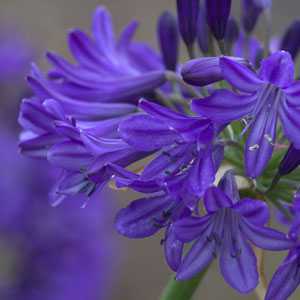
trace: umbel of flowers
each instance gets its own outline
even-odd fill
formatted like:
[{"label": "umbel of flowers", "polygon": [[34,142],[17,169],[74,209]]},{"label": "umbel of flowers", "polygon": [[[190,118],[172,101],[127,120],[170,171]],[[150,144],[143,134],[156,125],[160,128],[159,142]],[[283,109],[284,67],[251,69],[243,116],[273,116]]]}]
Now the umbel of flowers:
[{"label": "umbel of flowers", "polygon": [[[177,0],[177,18],[170,12],[163,12],[157,23],[157,34],[160,50],[159,54],[147,44],[133,39],[138,24],[133,20],[118,36],[114,31],[110,13],[103,7],[98,7],[93,15],[91,36],[76,28],[68,34],[68,44],[75,61],[71,63],[56,53],[46,53],[52,68],[45,74],[34,64],[27,80],[33,91],[32,97],[22,101],[19,122],[24,129],[20,139],[20,151],[27,156],[45,159],[53,166],[62,170],[61,175],[51,193],[51,203],[56,206],[67,197],[83,193],[88,198],[113,180],[116,188],[129,188],[142,194],[140,198],[133,201],[116,215],[116,228],[119,233],[130,238],[146,238],[162,230],[164,235],[162,242],[167,263],[174,272],[177,281],[188,280],[207,269],[213,260],[218,259],[221,273],[228,285],[242,294],[252,292],[263,280],[254,249],[274,251],[289,250],[289,255],[279,267],[269,285],[262,288],[267,300],[285,300],[294,292],[300,282],[300,253],[298,240],[300,211],[297,198],[293,203],[293,197],[300,183],[300,173],[297,169],[300,159],[300,83],[297,79],[295,64],[300,46],[299,21],[294,21],[282,36],[271,36],[271,0],[242,0],[240,23],[230,16],[231,0]],[[269,227],[269,216],[272,205],[282,214],[280,220],[291,227],[288,235]],[[180,37],[185,44],[189,58],[182,62],[178,62]],[[264,20],[265,30],[261,40],[254,35],[256,23]],[[237,176],[247,183],[239,187]],[[138,172],[131,164],[138,162],[140,167]],[[173,290],[181,286],[173,284]],[[166,293],[162,299],[170,299]],[[224,173],[224,165],[229,170]]]}]

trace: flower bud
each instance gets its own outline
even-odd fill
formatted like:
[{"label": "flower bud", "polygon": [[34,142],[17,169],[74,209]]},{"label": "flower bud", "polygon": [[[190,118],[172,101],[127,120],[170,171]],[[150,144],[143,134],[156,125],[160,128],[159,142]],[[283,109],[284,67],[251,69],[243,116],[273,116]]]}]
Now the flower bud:
[{"label": "flower bud", "polygon": [[279,168],[278,174],[281,176],[282,176],[286,175],[290,173],[300,165],[300,149],[297,149],[291,144],[284,157],[280,163]]},{"label": "flower bud", "polygon": [[287,29],[281,41],[280,49],[290,52],[291,55],[294,60],[297,56],[299,52],[300,48],[300,20],[294,20]]},{"label": "flower bud", "polygon": [[195,40],[197,31],[197,21],[199,10],[199,0],[177,0],[177,10],[179,27],[181,35],[184,41],[187,46],[188,47],[192,46]]},{"label": "flower bud", "polygon": [[[195,59],[191,60],[184,64],[181,71],[181,75],[186,82],[192,85],[199,86],[205,86],[214,83],[218,81],[223,80],[223,75],[220,66],[220,57],[201,57],[203,58]],[[241,58],[233,57],[227,57],[237,62],[242,63],[247,63],[245,59]]]},{"label": "flower bud", "polygon": [[178,57],[178,45],[179,47],[178,31],[176,18],[169,11],[165,11],[160,17],[158,21],[157,30],[158,38],[161,51],[163,60],[165,67],[169,70],[175,71],[176,69]]},{"label": "flower bud", "polygon": [[238,40],[240,34],[239,27],[236,20],[234,18],[230,18],[227,25],[227,28],[225,36],[225,41],[228,49],[231,49],[232,45]]},{"label": "flower bud", "polygon": [[204,5],[200,3],[200,7],[199,12],[197,24],[197,39],[198,45],[202,53],[208,53],[209,51],[210,46],[209,45],[210,42],[209,33],[210,35],[209,30],[206,20],[206,9]]},{"label": "flower bud", "polygon": [[217,40],[221,40],[224,39],[225,34],[228,20],[230,14],[231,6],[231,0],[206,0],[207,22],[213,35],[214,35]]}]

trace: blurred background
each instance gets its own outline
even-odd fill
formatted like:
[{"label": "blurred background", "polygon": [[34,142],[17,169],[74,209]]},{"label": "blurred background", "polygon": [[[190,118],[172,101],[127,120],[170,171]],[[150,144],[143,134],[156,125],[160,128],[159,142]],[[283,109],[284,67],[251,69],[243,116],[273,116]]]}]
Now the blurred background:
[{"label": "blurred background", "polygon": [[[156,19],[164,9],[175,10],[175,0],[4,0],[0,0],[0,135],[1,144],[0,155],[1,174],[0,193],[2,213],[0,220],[0,300],[31,300],[35,299],[64,300],[153,300],[158,299],[162,289],[171,275],[164,261],[159,237],[142,240],[128,240],[117,235],[113,228],[113,214],[133,196],[122,192],[106,192],[101,195],[95,195],[85,209],[81,208],[82,200],[67,202],[55,209],[49,206],[47,196],[55,173],[41,163],[22,158],[17,153],[17,138],[19,131],[16,121],[20,99],[28,94],[23,78],[29,69],[29,62],[34,60],[44,67],[43,53],[47,48],[68,56],[66,38],[67,29],[77,27],[89,29],[91,14],[98,4],[106,5],[112,13],[117,32],[132,19],[138,19],[141,24],[137,37],[142,40],[147,40],[156,48]],[[256,299],[254,294],[242,297],[226,286],[218,271],[218,266],[213,265],[194,299]],[[292,19],[299,16],[300,8],[300,1],[273,0],[274,34],[281,34]],[[268,280],[285,253],[271,255],[266,258]],[[239,0],[235,0],[234,14],[238,14]],[[290,299],[300,299],[299,291]]]}]

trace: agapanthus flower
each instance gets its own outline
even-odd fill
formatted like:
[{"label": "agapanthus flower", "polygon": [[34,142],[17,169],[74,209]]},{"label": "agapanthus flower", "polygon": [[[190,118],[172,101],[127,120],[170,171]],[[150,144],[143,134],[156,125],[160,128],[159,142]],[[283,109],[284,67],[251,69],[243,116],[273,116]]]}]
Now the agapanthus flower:
[{"label": "agapanthus flower", "polygon": [[[2,208],[2,215],[0,223],[1,258],[7,262],[1,268],[1,275],[0,298],[8,300],[35,300],[39,299],[52,300],[72,299],[77,300],[89,299],[93,300],[106,299],[110,295],[114,272],[119,256],[115,249],[118,242],[113,238],[109,220],[113,213],[113,201],[101,201],[105,200],[113,200],[110,193],[101,196],[95,194],[93,202],[84,209],[80,209],[80,202],[85,200],[78,197],[76,202],[67,201],[60,207],[54,209],[49,204],[47,197],[49,189],[49,183],[55,176],[45,165],[38,162],[23,158],[17,153],[16,134],[4,128],[2,123],[0,134],[2,146],[0,150],[1,174],[0,188]],[[110,198],[104,199],[100,197]]]},{"label": "agapanthus flower", "polygon": [[268,300],[284,300],[288,299],[291,294],[296,290],[300,283],[300,248],[299,244],[300,224],[300,196],[298,191],[295,196],[293,202],[289,207],[289,211],[292,217],[290,221],[284,223],[290,225],[290,229],[289,234],[290,238],[295,241],[295,245],[289,252],[287,256],[280,265],[276,271],[269,285],[265,299]]},{"label": "agapanthus flower", "polygon": [[297,149],[291,144],[288,149],[285,155],[279,165],[278,170],[278,174],[281,176],[287,175],[297,168],[300,164],[300,149]]},{"label": "agapanthus flower", "polygon": [[279,118],[286,137],[293,143],[296,148],[300,148],[299,137],[300,129],[298,104],[299,100],[299,82],[294,80],[294,65],[292,60],[290,54],[284,51],[278,51],[262,61],[258,74],[245,66],[224,57],[220,59],[220,64],[224,78],[236,89],[242,92],[239,94],[223,89],[215,92],[210,96],[205,99],[198,100],[194,100],[192,106],[194,111],[216,122],[224,123],[244,118],[247,122],[247,130],[249,127],[249,133],[245,147],[245,162],[246,174],[250,177],[254,178],[260,175],[263,171],[271,157],[276,141],[276,131]]},{"label": "agapanthus flower", "polygon": [[143,43],[132,41],[137,26],[136,22],[130,23],[122,32],[119,38],[115,39],[111,17],[108,11],[104,7],[99,7],[94,14],[92,26],[93,39],[78,29],[70,31],[69,38],[69,46],[77,64],[72,64],[56,54],[49,52],[47,56],[53,67],[46,76],[34,65],[28,81],[35,94],[32,98],[23,100],[20,112],[19,122],[25,130],[21,137],[21,151],[26,155],[48,159],[54,166],[62,168],[63,172],[53,191],[53,201],[56,205],[67,196],[82,193],[89,195],[97,189],[102,187],[113,176],[106,168],[107,163],[116,163],[125,167],[143,156],[120,139],[117,129],[120,121],[137,110],[136,104],[140,96],[150,94],[165,82],[165,69],[159,56],[149,47]]},{"label": "agapanthus flower", "polygon": [[256,257],[250,244],[252,243],[260,248],[272,250],[279,250],[288,249],[293,243],[284,234],[264,226],[269,219],[269,212],[266,203],[261,201],[248,198],[240,199],[235,180],[232,171],[227,171],[217,187],[210,187],[206,192],[204,196],[204,203],[207,214],[199,217],[190,217],[184,218],[176,222],[174,226],[175,233],[178,238],[184,242],[188,242],[195,241],[192,247],[185,256],[181,265],[177,272],[177,279],[180,280],[191,278],[208,266],[213,259],[219,256],[220,271],[228,284],[233,288],[242,293],[247,293],[254,289],[258,283],[258,277]]}]

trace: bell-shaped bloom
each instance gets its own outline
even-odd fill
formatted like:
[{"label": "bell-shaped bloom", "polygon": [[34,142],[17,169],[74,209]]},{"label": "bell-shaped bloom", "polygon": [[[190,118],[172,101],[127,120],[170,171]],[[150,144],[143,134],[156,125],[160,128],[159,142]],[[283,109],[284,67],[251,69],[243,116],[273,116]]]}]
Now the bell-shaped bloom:
[{"label": "bell-shaped bloom", "polygon": [[[193,59],[183,64],[181,71],[182,78],[188,83],[192,85],[199,86],[205,86],[219,81],[224,79],[224,78],[220,64],[220,57],[201,57],[203,58]],[[229,59],[243,64],[247,64],[247,61],[245,59],[237,57],[231,57],[225,57]]]},{"label": "bell-shaped bloom", "polygon": [[171,12],[165,11],[160,17],[158,21],[157,30],[158,37],[159,43],[160,48],[165,67],[169,70],[175,71],[177,66],[179,46],[179,40],[177,23],[176,19]]},{"label": "bell-shaped bloom", "polygon": [[230,15],[231,7],[231,0],[206,0],[206,4],[207,22],[210,29],[212,33],[217,40],[223,40],[225,36],[227,25],[228,20]]},{"label": "bell-shaped bloom", "polygon": [[284,300],[288,299],[297,288],[300,283],[300,264],[299,266],[300,258],[300,249],[299,245],[300,227],[300,196],[298,191],[291,205],[289,205],[289,212],[291,213],[292,219],[284,223],[290,225],[289,235],[291,239],[295,240],[295,245],[290,251],[287,256],[280,265],[273,276],[268,288],[265,300]]},{"label": "bell-shaped bloom", "polygon": [[259,278],[258,277],[256,257],[250,243],[252,243],[260,248],[272,250],[284,250],[289,248],[294,244],[284,234],[264,226],[268,220],[269,216],[268,208],[265,202],[248,198],[240,200],[234,176],[231,171],[227,171],[217,187],[212,187],[207,190],[204,197],[204,203],[207,214],[200,217],[188,217],[177,221],[174,225],[175,234],[181,241],[188,242],[194,241],[194,243],[184,258],[180,267],[177,272],[177,280],[185,280],[191,278],[208,266],[214,258],[219,257],[220,270],[226,282],[233,288],[242,293],[247,293],[253,290],[257,286]]},{"label": "bell-shaped bloom", "polygon": [[188,47],[192,46],[195,41],[196,36],[197,32],[197,21],[199,10],[199,1],[197,0],[188,0],[190,1],[182,0],[177,0],[177,7],[178,23],[180,31],[181,36],[184,42],[187,46]]},{"label": "bell-shaped bloom", "polygon": [[142,100],[139,107],[149,114],[144,114],[133,116],[121,123],[119,130],[122,137],[128,144],[138,151],[147,151],[150,153],[156,152],[155,157],[144,168],[140,176],[142,181],[153,181],[158,182],[161,187],[167,188],[168,192],[177,198],[182,198],[188,207],[194,210],[198,203],[199,199],[204,193],[207,187],[213,184],[216,172],[222,159],[222,146],[214,145],[213,141],[215,132],[214,127],[210,120],[204,118],[194,117],[184,115],[150,102]]},{"label": "bell-shaped bloom", "polygon": [[192,104],[192,109],[196,112],[218,123],[226,123],[244,118],[247,122],[247,128],[249,131],[245,147],[245,163],[246,173],[249,177],[254,178],[260,175],[263,171],[271,157],[276,139],[276,131],[279,118],[285,135],[293,144],[296,148],[300,148],[300,142],[299,138],[300,130],[300,82],[294,80],[294,65],[289,52],[281,51],[273,54],[262,61],[258,74],[247,67],[225,57],[220,59],[220,64],[224,78],[237,90],[243,92],[239,94],[224,89],[218,90],[208,97],[200,100],[194,100]]},{"label": "bell-shaped bloom", "polygon": [[300,149],[297,149],[291,144],[284,157],[280,163],[278,170],[278,174],[281,176],[287,175],[297,168],[300,164]]},{"label": "bell-shaped bloom", "polygon": [[284,50],[289,52],[294,60],[295,60],[299,52],[300,48],[300,20],[294,20],[289,26],[286,30],[281,40],[280,45],[280,49]]}]

